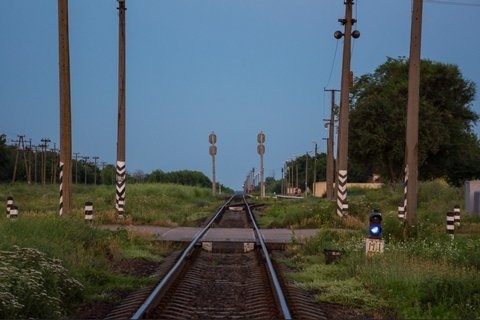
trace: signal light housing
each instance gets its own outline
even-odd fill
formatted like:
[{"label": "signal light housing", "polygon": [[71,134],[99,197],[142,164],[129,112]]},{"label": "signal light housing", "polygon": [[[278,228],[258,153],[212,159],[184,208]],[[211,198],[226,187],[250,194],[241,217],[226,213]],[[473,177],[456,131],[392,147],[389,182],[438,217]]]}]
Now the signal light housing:
[{"label": "signal light housing", "polygon": [[378,239],[382,239],[381,233],[382,235],[382,228],[381,224],[383,219],[381,213],[376,210],[372,210],[374,211],[370,214],[369,221],[369,232],[370,238]]}]

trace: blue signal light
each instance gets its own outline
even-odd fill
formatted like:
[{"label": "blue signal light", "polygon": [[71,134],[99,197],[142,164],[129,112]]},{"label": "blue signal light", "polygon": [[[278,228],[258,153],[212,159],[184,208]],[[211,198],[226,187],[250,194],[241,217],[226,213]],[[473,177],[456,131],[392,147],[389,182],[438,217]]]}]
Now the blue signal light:
[{"label": "blue signal light", "polygon": [[382,216],[381,213],[376,210],[374,210],[371,214],[369,218],[370,225],[369,228],[369,233],[371,238],[375,238],[380,239],[381,237],[382,229],[381,224],[382,220]]},{"label": "blue signal light", "polygon": [[382,230],[381,226],[377,225],[371,225],[369,230],[370,234],[370,236],[375,237],[377,237],[381,235]]}]

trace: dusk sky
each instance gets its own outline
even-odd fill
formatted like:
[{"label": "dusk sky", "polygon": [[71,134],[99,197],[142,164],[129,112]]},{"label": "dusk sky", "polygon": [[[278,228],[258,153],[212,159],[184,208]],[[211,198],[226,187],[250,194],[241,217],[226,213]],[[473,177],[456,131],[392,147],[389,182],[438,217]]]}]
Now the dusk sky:
[{"label": "dusk sky", "polygon": [[[323,121],[329,117],[330,94],[323,89],[340,89],[343,40],[335,40],[333,33],[344,28],[337,20],[345,16],[344,0],[126,0],[126,110],[126,167],[128,172],[195,170],[211,177],[212,167],[208,137],[212,130],[217,136],[216,181],[239,191],[248,171],[260,166],[256,136],[262,130],[266,136],[264,157],[265,175],[281,179],[281,169],[285,161],[308,152],[313,156],[314,142],[318,143],[318,152],[325,152],[328,133]],[[58,1],[3,0],[0,15],[0,134],[6,134],[9,142],[22,135],[36,145],[43,138],[48,138],[59,147]],[[99,156],[99,162],[116,163],[118,73],[118,2],[114,0],[69,0],[72,130],[72,150],[83,156]],[[464,78],[477,83],[477,94],[471,109],[480,114],[480,40],[477,21],[480,14],[480,0],[424,0],[421,57],[433,61],[458,65]],[[371,73],[389,57],[409,56],[412,0],[356,0],[352,11],[361,36],[352,42],[351,68],[355,76]]]}]

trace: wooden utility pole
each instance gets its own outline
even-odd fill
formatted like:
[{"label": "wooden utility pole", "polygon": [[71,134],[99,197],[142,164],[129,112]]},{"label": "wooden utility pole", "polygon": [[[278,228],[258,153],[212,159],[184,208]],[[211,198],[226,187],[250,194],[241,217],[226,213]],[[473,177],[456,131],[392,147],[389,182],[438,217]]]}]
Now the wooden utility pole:
[{"label": "wooden utility pole", "polygon": [[59,80],[60,102],[60,188],[59,214],[70,214],[72,205],[72,194],[71,189],[72,175],[71,163],[72,153],[71,130],[71,107],[70,84],[69,38],[68,17],[68,0],[58,0],[58,19],[59,41]]},{"label": "wooden utility pole", "polygon": [[406,167],[405,171],[406,179],[406,200],[404,204],[404,210],[408,227],[415,228],[417,221],[416,213],[417,205],[417,190],[418,168],[418,139],[420,84],[421,45],[422,14],[423,0],[414,0],[412,10],[410,49],[409,68],[408,93],[407,118],[406,129],[406,149],[405,153],[406,161]]},{"label": "wooden utility pole", "polygon": [[314,165],[313,178],[312,191],[314,196],[316,196],[316,192],[317,174],[317,157],[318,149],[317,142],[313,141],[311,142],[314,143],[314,162],[313,167]]},{"label": "wooden utility pole", "polygon": [[345,0],[346,11],[345,12],[345,19],[338,19],[344,26],[344,31],[343,35],[340,31],[335,31],[335,38],[339,39],[343,36],[344,40],[342,71],[341,94],[341,98],[339,122],[338,155],[338,165],[336,185],[337,195],[337,215],[342,216],[348,213],[347,185],[348,151],[348,143],[349,111],[350,66],[351,56],[351,36],[358,38],[360,32],[356,31],[352,35],[352,27],[356,20],[352,18],[352,12],[353,0]]},{"label": "wooden utility pole", "polygon": [[42,184],[45,185],[46,183],[46,168],[47,154],[48,144],[51,140],[47,138],[43,138],[41,139],[42,143],[41,145],[42,151]]},{"label": "wooden utility pole", "polygon": [[77,152],[73,153],[75,156],[75,184],[78,184],[78,157],[79,153]]},{"label": "wooden utility pole", "polygon": [[327,142],[327,148],[326,179],[326,196],[328,200],[335,200],[334,189],[335,172],[334,163],[334,139],[335,117],[334,109],[335,103],[335,93],[341,90],[333,89],[325,89],[324,91],[331,91],[331,99],[330,118],[323,121],[328,121],[329,135]]},{"label": "wooden utility pole", "polygon": [[27,159],[27,157],[25,151],[24,139],[25,135],[18,135],[17,134],[18,140],[11,141],[17,143],[17,147],[15,161],[13,175],[12,179],[12,183],[15,183],[17,171],[18,163],[19,153],[22,152],[24,161],[26,178],[27,178],[27,183],[30,184],[31,182],[29,165]]},{"label": "wooden utility pole", "polygon": [[100,158],[97,156],[95,156],[93,157],[94,161],[94,185],[97,185],[97,160]]},{"label": "wooden utility pole", "polygon": [[117,141],[117,153],[116,176],[116,210],[119,217],[123,219],[125,203],[126,177],[126,168],[125,164],[126,156],[126,108],[126,79],[125,70],[126,66],[125,53],[125,44],[126,40],[125,27],[125,13],[126,9],[125,4],[125,0],[118,0],[119,7],[117,8],[119,11],[119,53],[118,76],[118,118]]}]

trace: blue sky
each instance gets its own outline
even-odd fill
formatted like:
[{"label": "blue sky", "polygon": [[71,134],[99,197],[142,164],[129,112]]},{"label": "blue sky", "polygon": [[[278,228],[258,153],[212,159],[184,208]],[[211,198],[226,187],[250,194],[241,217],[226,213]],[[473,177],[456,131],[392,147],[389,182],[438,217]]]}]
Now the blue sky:
[{"label": "blue sky", "polygon": [[[127,135],[126,168],[131,173],[140,170],[146,173],[159,169],[164,171],[197,170],[211,177],[212,160],[209,154],[208,136],[213,130],[217,136],[216,176],[219,183],[239,190],[249,170],[260,165],[256,136],[262,130],[266,135],[264,162],[266,176],[281,178],[281,168],[286,160],[313,150],[316,140],[319,152],[325,152],[327,132],[323,119],[329,118],[330,94],[323,89],[339,89],[343,41],[333,38],[334,31],[343,29],[338,20],[346,14],[343,0],[126,0],[127,78]],[[59,148],[58,38],[57,1],[3,0],[0,12],[0,129],[11,140],[22,134],[35,145],[47,136]],[[114,164],[116,160],[118,35],[117,0],[69,0],[72,133],[73,150],[83,156],[100,156],[99,161]],[[480,10],[480,0],[424,0],[422,47],[422,58],[458,65],[465,79],[480,83],[480,39],[475,31]],[[372,72],[389,57],[409,56],[411,0],[356,0],[353,11],[361,37],[353,42],[351,68],[356,76]],[[480,114],[479,93],[471,108]]]}]

